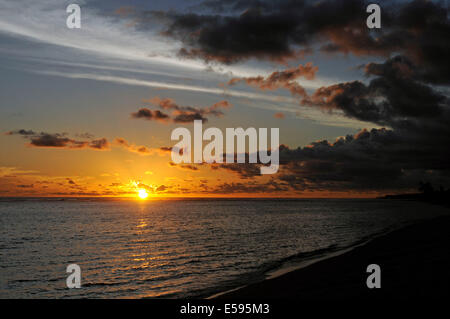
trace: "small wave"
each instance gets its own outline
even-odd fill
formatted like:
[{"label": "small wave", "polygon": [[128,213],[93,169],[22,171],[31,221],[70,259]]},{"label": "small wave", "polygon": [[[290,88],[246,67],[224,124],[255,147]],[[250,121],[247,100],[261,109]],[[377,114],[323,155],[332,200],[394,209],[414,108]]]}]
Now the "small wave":
[{"label": "small wave", "polygon": [[129,283],[127,282],[100,282],[96,283],[83,283],[82,286],[85,287],[93,287],[110,286],[118,286],[123,285]]},{"label": "small wave", "polygon": [[17,279],[15,280],[11,280],[8,282],[12,284],[17,283],[33,282],[37,282],[40,280],[30,279]]}]

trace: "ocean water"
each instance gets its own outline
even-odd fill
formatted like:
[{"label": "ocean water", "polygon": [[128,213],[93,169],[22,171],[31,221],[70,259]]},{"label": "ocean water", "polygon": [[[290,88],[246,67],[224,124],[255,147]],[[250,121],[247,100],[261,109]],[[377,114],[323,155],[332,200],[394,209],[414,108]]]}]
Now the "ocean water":
[{"label": "ocean water", "polygon": [[[148,297],[173,298],[205,296],[263,279],[266,273],[290,264],[329,254],[362,242],[376,235],[419,220],[440,215],[444,209],[423,203],[383,200],[264,200],[153,200],[143,201],[80,199],[66,200],[0,200],[0,298],[141,298]],[[66,267],[74,262],[81,267],[81,289],[66,289]]]}]

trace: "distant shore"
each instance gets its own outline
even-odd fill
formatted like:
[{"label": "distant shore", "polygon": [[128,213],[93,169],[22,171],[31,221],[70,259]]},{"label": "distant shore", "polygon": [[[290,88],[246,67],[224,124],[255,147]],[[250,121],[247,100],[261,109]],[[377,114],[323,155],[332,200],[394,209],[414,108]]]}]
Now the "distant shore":
[{"label": "distant shore", "polygon": [[[450,287],[450,215],[424,221],[406,227],[375,239],[365,245],[354,249],[341,255],[323,260],[301,269],[296,270],[275,278],[256,283],[220,295],[216,298],[300,299],[304,300],[367,299],[371,298],[384,299],[446,298]],[[381,289],[368,289],[365,281],[369,275],[366,271],[368,264],[378,264],[381,268]]]},{"label": "distant shore", "polygon": [[408,193],[404,194],[386,195],[378,198],[378,199],[395,200],[407,200],[420,201],[443,206],[450,208],[450,190],[443,190],[437,191],[431,190],[433,191],[418,193]]}]

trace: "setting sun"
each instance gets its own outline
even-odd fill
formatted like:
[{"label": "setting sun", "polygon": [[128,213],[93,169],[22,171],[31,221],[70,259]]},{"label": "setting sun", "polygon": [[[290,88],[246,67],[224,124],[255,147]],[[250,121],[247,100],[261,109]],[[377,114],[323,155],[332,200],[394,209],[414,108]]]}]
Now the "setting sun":
[{"label": "setting sun", "polygon": [[144,199],[146,199],[148,196],[148,194],[146,190],[144,189],[140,189],[139,188],[138,193],[139,198]]}]

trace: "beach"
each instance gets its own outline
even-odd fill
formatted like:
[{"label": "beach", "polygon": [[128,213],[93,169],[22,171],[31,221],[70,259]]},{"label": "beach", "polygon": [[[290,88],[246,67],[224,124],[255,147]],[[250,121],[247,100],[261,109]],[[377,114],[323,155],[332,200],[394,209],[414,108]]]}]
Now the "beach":
[{"label": "beach", "polygon": [[[219,295],[217,298],[248,298],[314,300],[357,299],[361,300],[376,299],[441,299],[448,295],[450,284],[450,252],[449,248],[450,238],[450,216],[442,216],[429,220],[425,220],[384,235],[341,255],[322,260],[306,267],[290,272],[286,274]],[[366,283],[367,277],[371,274],[366,272],[366,267],[371,264],[378,264],[381,268],[381,289],[368,289]]]}]

